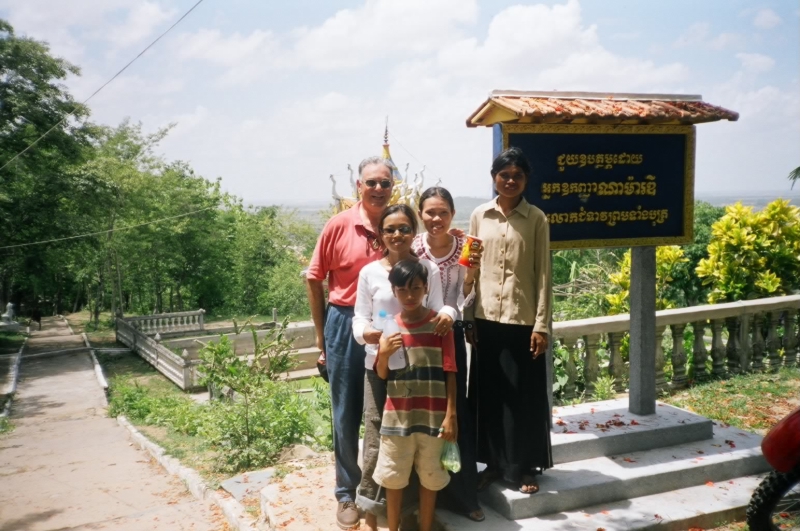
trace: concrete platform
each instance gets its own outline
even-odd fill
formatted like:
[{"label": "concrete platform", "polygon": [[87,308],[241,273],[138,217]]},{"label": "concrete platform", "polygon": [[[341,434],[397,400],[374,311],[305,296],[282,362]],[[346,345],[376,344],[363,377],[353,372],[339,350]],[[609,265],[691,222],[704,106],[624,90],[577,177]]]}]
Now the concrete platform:
[{"label": "concrete platform", "polygon": [[499,482],[492,485],[480,496],[485,507],[491,507],[510,520],[515,520],[562,512],[696,486],[765,472],[770,469],[760,452],[761,437],[735,428],[715,426],[713,439],[683,443],[679,445],[558,464],[539,478],[540,491],[534,495],[523,494],[509,485]]},{"label": "concrete platform", "polygon": [[551,437],[555,464],[640,451],[713,438],[713,423],[709,419],[670,405],[658,403],[656,415],[636,415],[629,412],[627,398],[557,408],[553,409],[553,428]]},{"label": "concrete platform", "polygon": [[681,531],[691,528],[707,529],[720,526],[724,523],[742,519],[753,491],[761,481],[762,476],[747,476],[706,485],[692,487],[588,507],[583,509],[512,521],[485,506],[486,521],[479,523],[473,522],[460,515],[445,511],[437,511],[437,519],[446,531],[585,531],[648,530]]}]

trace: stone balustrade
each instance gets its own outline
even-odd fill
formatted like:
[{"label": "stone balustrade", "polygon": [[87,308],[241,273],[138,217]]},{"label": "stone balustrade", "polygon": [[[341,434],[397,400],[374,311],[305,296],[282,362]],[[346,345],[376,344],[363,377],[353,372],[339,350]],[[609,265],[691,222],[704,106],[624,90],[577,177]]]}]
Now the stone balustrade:
[{"label": "stone balustrade", "polygon": [[204,331],[204,317],[205,311],[202,309],[196,311],[165,313],[145,316],[129,317],[123,319],[132,325],[146,335],[154,335],[158,333],[162,335],[199,331]]},{"label": "stone balustrade", "polygon": [[[656,317],[656,388],[659,392],[687,387],[690,379],[697,381],[760,370],[775,371],[782,366],[793,367],[798,364],[798,311],[800,307],[800,295],[787,296],[659,311]],[[569,352],[564,366],[568,379],[563,387],[562,398],[568,400],[577,397],[578,361],[582,361],[585,392],[588,397],[592,394],[599,377],[606,376],[613,378],[616,391],[623,391],[628,372],[619,348],[630,327],[630,315],[619,315],[553,323],[553,335]],[[667,380],[664,369],[667,364],[663,347],[666,330],[670,331],[667,342],[672,342],[670,356],[671,378]],[[684,342],[684,333],[688,328],[693,336],[691,345],[692,363],[688,366],[688,355]],[[603,342],[606,346],[601,361],[600,346]]]},{"label": "stone balustrade", "polygon": [[187,359],[187,357],[176,354],[160,342],[160,334],[153,337],[147,335],[126,319],[119,319],[117,323],[116,339],[139,355],[182,389],[187,390],[198,388],[200,377],[197,370],[200,361]]}]

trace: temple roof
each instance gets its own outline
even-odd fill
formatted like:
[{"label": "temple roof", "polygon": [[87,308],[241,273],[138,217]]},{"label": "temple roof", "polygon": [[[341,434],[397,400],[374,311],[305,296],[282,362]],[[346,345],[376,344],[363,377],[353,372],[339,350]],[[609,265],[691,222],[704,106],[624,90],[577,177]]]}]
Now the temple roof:
[{"label": "temple roof", "polygon": [[500,123],[561,124],[664,124],[685,125],[723,120],[736,121],[739,117],[738,113],[702,101],[702,96],[696,95],[640,94],[576,92],[546,92],[495,90],[490,95],[467,120],[467,127],[490,126]]}]

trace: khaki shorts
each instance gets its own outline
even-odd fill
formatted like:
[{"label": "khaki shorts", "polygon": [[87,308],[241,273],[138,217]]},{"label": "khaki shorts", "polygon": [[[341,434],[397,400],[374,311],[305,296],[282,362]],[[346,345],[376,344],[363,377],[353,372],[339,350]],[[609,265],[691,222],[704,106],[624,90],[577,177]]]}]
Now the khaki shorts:
[{"label": "khaki shorts", "polygon": [[414,433],[409,436],[381,436],[379,456],[373,478],[377,483],[385,488],[398,490],[404,488],[408,485],[412,466],[416,469],[421,485],[425,488],[432,491],[438,491],[444,488],[450,481],[450,475],[443,467],[441,463],[441,456],[445,440],[421,433]]}]

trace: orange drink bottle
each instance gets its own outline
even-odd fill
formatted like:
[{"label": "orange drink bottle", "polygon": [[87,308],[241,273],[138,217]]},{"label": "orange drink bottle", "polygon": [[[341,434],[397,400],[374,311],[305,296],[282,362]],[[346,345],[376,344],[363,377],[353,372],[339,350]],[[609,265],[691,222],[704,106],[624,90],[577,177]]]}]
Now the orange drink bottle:
[{"label": "orange drink bottle", "polygon": [[462,252],[458,262],[461,265],[465,267],[470,267],[470,255],[472,251],[476,251],[480,249],[482,242],[483,241],[478,238],[467,234],[465,243],[462,249]]}]

